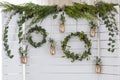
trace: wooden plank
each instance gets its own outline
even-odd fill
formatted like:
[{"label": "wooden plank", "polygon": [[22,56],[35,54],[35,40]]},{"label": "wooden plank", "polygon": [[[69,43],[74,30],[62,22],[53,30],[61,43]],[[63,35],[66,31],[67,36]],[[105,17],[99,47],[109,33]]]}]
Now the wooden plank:
[{"label": "wooden plank", "polygon": [[[30,80],[31,80],[35,79],[33,80],[37,80],[37,76],[39,76],[39,78],[47,80],[49,79],[52,80],[57,80],[55,79],[60,80],[64,80],[62,79],[69,80],[80,80],[80,79],[84,80],[88,80],[89,77],[89,80],[94,80],[98,79],[98,76],[95,74],[41,74],[39,73],[35,75],[34,76],[30,75],[26,78]],[[100,75],[101,78],[99,79],[105,80],[106,78],[110,80],[116,79],[114,80],[119,80],[120,77],[119,76],[107,75]],[[86,76],[87,76],[87,77],[86,78]]]}]

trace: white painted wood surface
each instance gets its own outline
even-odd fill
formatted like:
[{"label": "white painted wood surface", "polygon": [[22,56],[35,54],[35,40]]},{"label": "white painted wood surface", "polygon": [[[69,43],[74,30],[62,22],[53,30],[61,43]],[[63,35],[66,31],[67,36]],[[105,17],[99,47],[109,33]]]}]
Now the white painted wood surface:
[{"label": "white painted wood surface", "polygon": [[[82,3],[94,4],[94,2],[99,1],[103,1],[109,3],[120,3],[120,1],[118,0],[45,0],[45,2],[49,2],[45,4],[51,5],[54,4],[65,5],[63,4],[67,5],[71,5],[73,2]],[[39,0],[38,1],[39,3]]]},{"label": "white painted wood surface", "polygon": [[[53,21],[52,16],[50,16],[46,18],[41,25],[46,29],[49,34],[48,35],[47,39],[50,37],[54,38],[57,42],[57,52],[55,56],[51,56],[50,54],[48,42],[41,47],[39,48],[34,48],[30,45],[28,57],[28,63],[26,66],[26,80],[81,80],[99,80],[120,80],[120,52],[119,54],[120,50],[119,36],[117,36],[116,41],[117,41],[116,45],[116,50],[114,54],[108,52],[107,50],[108,46],[107,47],[108,39],[108,32],[104,25],[101,25],[100,30],[100,51],[103,63],[102,66],[103,67],[102,74],[98,76],[95,72],[95,67],[93,61],[93,60],[97,54],[97,35],[95,38],[91,38],[89,35],[89,27],[88,23],[85,19],[81,19],[76,22],[75,20],[70,18],[67,16],[66,15],[66,20],[65,27],[66,31],[64,34],[60,33],[59,32],[59,17]],[[61,41],[71,32],[75,32],[78,31],[85,31],[85,32],[92,41],[93,45],[92,46],[92,53],[90,61],[82,60],[84,61],[76,61],[73,63],[71,63],[69,59],[65,59],[60,57],[65,54],[61,51],[60,42]],[[5,54],[5,52],[3,49],[3,80],[23,80],[22,72],[23,70],[22,65],[20,62],[20,56],[18,52],[18,43],[17,32],[18,28],[16,23],[17,19],[17,16],[15,16],[10,23],[9,34],[9,40],[10,47],[12,50],[12,54],[16,55],[15,56],[13,59],[9,59]],[[83,52],[84,50],[83,43],[79,42],[80,41],[76,38],[74,38],[70,40],[69,45],[72,45],[72,47],[71,51],[78,52]],[[7,19],[7,17],[9,14],[8,15],[4,14],[3,17],[3,25]],[[116,18],[118,26],[119,26],[119,15],[115,15],[117,16]],[[34,36],[35,40],[38,40],[39,38]]]}]

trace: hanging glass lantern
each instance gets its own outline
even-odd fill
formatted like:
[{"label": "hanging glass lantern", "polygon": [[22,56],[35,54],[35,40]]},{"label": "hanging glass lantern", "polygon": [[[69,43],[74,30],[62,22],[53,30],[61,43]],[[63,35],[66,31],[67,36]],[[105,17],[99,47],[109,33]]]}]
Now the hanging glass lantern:
[{"label": "hanging glass lantern", "polygon": [[101,65],[96,65],[96,72],[97,74],[101,74]]},{"label": "hanging glass lantern", "polygon": [[60,21],[59,30],[62,34],[63,33],[65,32],[65,20],[64,11],[61,15]]},{"label": "hanging glass lantern", "polygon": [[27,64],[27,56],[21,56],[21,63],[23,64]]},{"label": "hanging glass lantern", "polygon": [[50,51],[51,55],[55,55],[56,52],[55,47],[50,47]]},{"label": "hanging glass lantern", "polygon": [[96,29],[95,28],[91,28],[90,31],[90,35],[91,37],[95,37],[96,31]]},{"label": "hanging glass lantern", "polygon": [[27,62],[27,53],[28,47],[26,37],[25,35],[27,34],[25,34],[23,35],[22,46],[19,52],[20,52],[21,56],[21,62],[22,64],[26,64]]},{"label": "hanging glass lantern", "polygon": [[63,33],[65,32],[65,28],[64,24],[60,24],[59,29],[60,32]]}]

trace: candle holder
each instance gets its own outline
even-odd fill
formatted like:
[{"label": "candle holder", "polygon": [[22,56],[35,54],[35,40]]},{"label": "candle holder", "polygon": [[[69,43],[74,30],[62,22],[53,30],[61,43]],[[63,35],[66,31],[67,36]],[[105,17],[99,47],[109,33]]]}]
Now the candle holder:
[{"label": "candle holder", "polygon": [[98,26],[97,22],[95,21],[96,22],[90,21],[89,23],[91,28],[90,29],[90,35],[91,37],[95,37],[96,30]]},{"label": "candle holder", "polygon": [[19,52],[21,56],[21,63],[23,64],[27,64],[27,57],[28,45],[27,46],[23,45],[25,46],[19,48]]},{"label": "candle holder", "polygon": [[96,72],[97,74],[101,74],[101,65],[96,65]]},{"label": "candle holder", "polygon": [[64,33],[65,31],[65,25],[64,24],[60,24],[59,29],[59,30],[60,33]]},{"label": "candle holder", "polygon": [[65,32],[65,20],[64,11],[61,15],[60,21],[59,30],[62,34],[63,33]]},{"label": "candle holder", "polygon": [[55,47],[50,47],[50,51],[51,55],[55,55],[56,52]]},{"label": "candle holder", "polygon": [[90,31],[90,35],[91,37],[95,37],[96,29],[95,28],[91,28]]},{"label": "candle holder", "polygon": [[23,64],[27,64],[27,56],[21,56],[21,63]]},{"label": "candle holder", "polygon": [[55,55],[56,53],[56,49],[55,48],[56,42],[51,38],[49,39],[50,49],[50,53],[51,55]]},{"label": "candle holder", "polygon": [[101,69],[102,69],[101,65],[102,63],[101,58],[96,57],[95,61],[96,65],[96,69],[95,67],[96,71],[96,73],[99,74],[101,74]]}]

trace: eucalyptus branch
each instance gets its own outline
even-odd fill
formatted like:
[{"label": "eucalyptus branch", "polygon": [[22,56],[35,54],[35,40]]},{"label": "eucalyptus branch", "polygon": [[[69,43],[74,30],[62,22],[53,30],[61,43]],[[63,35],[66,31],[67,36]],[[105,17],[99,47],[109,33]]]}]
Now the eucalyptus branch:
[{"label": "eucalyptus branch", "polygon": [[96,21],[90,21],[89,23],[91,28],[92,28],[96,29],[98,26],[98,25]]},{"label": "eucalyptus branch", "polygon": [[118,30],[117,25],[115,19],[115,14],[114,14],[111,12],[110,12],[107,14],[103,17],[102,18],[103,22],[104,20],[104,25],[105,23],[107,30],[108,28],[109,34],[109,41],[108,45],[109,47],[108,51],[113,52],[115,51],[115,41],[116,43],[115,39],[115,35],[119,34],[118,33]]},{"label": "eucalyptus branch", "polygon": [[19,48],[19,52],[21,56],[27,56],[28,52],[27,53],[28,49],[28,44],[25,49],[25,50],[21,47]]},{"label": "eucalyptus branch", "polygon": [[49,38],[49,42],[50,46],[55,48],[56,44],[57,43],[53,40],[55,39]]},{"label": "eucalyptus branch", "polygon": [[5,27],[3,36],[3,40],[5,51],[7,52],[7,56],[10,58],[13,58],[15,56],[11,54],[11,50],[9,49],[8,40],[8,33],[9,23],[14,15],[17,13],[15,12],[13,12],[9,17],[5,25]]},{"label": "eucalyptus branch", "polygon": [[25,23],[26,19],[25,15],[23,13],[21,14],[20,15],[20,20],[16,23],[18,23],[19,30],[18,35],[19,42],[20,44],[23,39],[22,35],[23,37],[23,28],[22,27],[24,26],[21,26]]},{"label": "eucalyptus branch", "polygon": [[95,63],[97,65],[101,65],[102,63],[101,58],[97,57],[96,56]]},{"label": "eucalyptus branch", "polygon": [[116,4],[114,4],[110,3],[112,4],[101,2],[100,2],[96,4],[97,11],[99,15],[102,19],[104,21],[104,25],[105,23],[107,30],[108,28],[109,34],[109,41],[108,45],[109,45],[108,51],[113,52],[115,51],[115,39],[114,39],[116,34],[118,34],[118,30],[117,25],[115,19],[115,14],[113,13],[117,13],[117,11],[114,6],[118,5]]},{"label": "eucalyptus branch", "polygon": [[65,6],[65,11],[68,16],[74,18],[75,19],[84,18],[88,20],[94,20],[98,17],[96,15],[97,11],[96,13],[96,7],[95,9],[94,5],[90,5],[84,4],[74,3],[73,6]]}]

